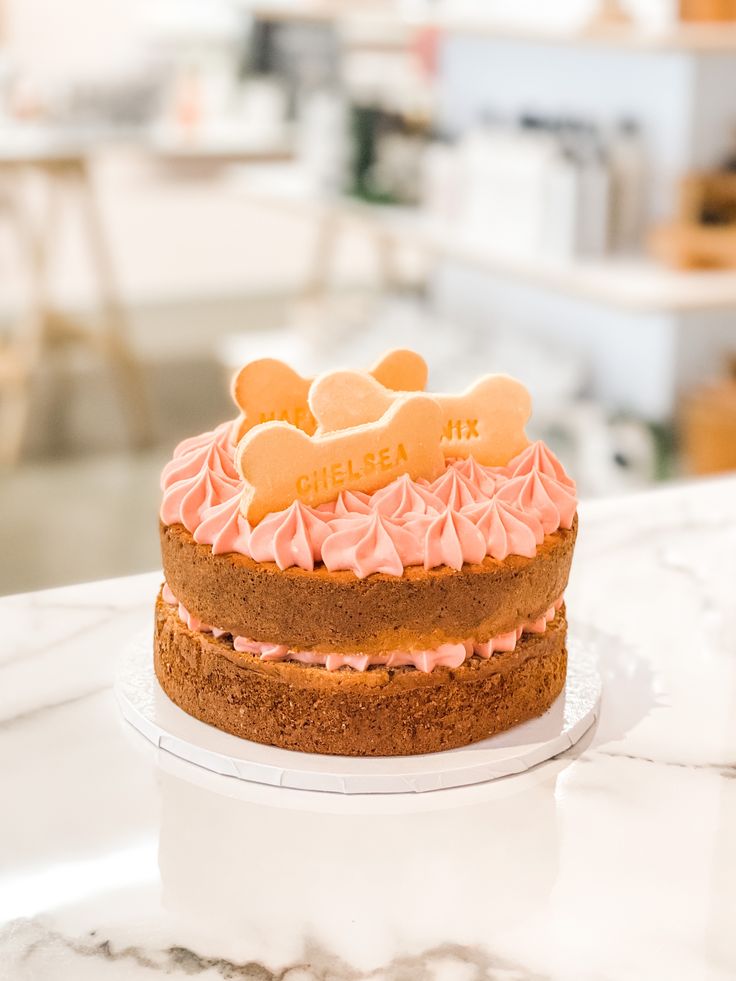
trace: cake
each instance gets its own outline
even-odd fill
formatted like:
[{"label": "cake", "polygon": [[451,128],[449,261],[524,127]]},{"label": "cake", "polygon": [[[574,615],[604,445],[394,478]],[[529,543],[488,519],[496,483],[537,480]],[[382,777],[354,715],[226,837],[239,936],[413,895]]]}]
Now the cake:
[{"label": "cake", "polygon": [[331,372],[315,380],[303,379],[278,361],[255,361],[240,371],[232,388],[241,414],[211,431],[181,442],[163,471],[160,528],[164,581],[155,605],[154,666],[161,688],[174,703],[195,718],[241,738],[301,752],[359,756],[391,756],[438,752],[482,740],[546,712],[564,688],[567,661],[564,599],[577,531],[575,484],[544,442],[529,442],[523,429],[531,410],[528,392],[515,380],[491,374],[460,396],[422,393],[427,371],[412,352],[391,352],[370,372]]}]

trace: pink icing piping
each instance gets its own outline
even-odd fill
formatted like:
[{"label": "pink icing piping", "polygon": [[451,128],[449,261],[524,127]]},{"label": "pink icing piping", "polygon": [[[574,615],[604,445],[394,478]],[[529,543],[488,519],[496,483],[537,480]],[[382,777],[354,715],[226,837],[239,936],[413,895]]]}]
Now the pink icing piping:
[{"label": "pink icing piping", "polygon": [[419,544],[408,528],[383,516],[376,510],[372,514],[333,519],[331,532],[322,545],[322,560],[329,571],[351,569],[359,579],[376,572],[397,576],[401,576],[406,566],[415,564],[420,560]]},{"label": "pink icing piping", "polygon": [[315,561],[320,559],[324,542],[331,532],[326,515],[304,505],[296,500],[287,510],[267,515],[250,533],[249,552],[253,559],[260,562],[273,561],[283,570],[292,566],[298,566],[309,571],[313,570]]},{"label": "pink icing piping", "polygon": [[511,504],[522,511],[536,515],[541,523],[545,534],[549,534],[561,527],[570,529],[577,507],[577,501],[574,493],[554,479],[539,471],[533,470],[527,474],[513,477],[500,486],[496,494],[496,500]]},{"label": "pink icing piping", "polygon": [[164,524],[181,523],[191,533],[195,532],[210,509],[241,493],[242,481],[235,469],[233,460],[234,448],[230,440],[230,422],[219,426],[211,433],[184,441],[176,447],[173,458],[164,468],[161,478],[161,486],[163,493],[160,516]]},{"label": "pink icing piping", "polygon": [[495,497],[488,501],[465,508],[462,513],[474,523],[484,542],[484,552],[498,560],[504,560],[510,553],[526,557],[533,557],[536,553],[536,547],[544,540],[544,531],[541,523],[535,514],[528,513]]},{"label": "pink icing piping", "polygon": [[329,570],[348,569],[361,578],[379,572],[400,577],[408,566],[423,565],[427,570],[443,565],[458,569],[465,563],[481,562],[485,555],[501,561],[512,553],[532,558],[544,535],[571,526],[577,507],[574,483],[551,451],[541,442],[532,444],[504,467],[484,467],[471,458],[449,461],[445,472],[432,484],[403,475],[371,495],[343,491],[336,501],[311,509],[297,501],[286,510],[269,515],[252,530],[239,511],[242,482],[235,469],[230,422],[208,433],[182,441],[162,473],[161,521],[166,524],[182,523],[200,544],[211,545],[214,553],[237,552],[261,562],[274,561],[282,570],[294,565],[309,571],[321,560]]},{"label": "pink icing piping", "polygon": [[240,498],[237,494],[222,503],[209,508],[203,513],[202,520],[193,533],[193,538],[197,543],[211,545],[213,554],[220,554],[234,552],[249,554],[251,533],[250,525],[241,513],[240,506]]},{"label": "pink icing piping", "polygon": [[523,476],[534,470],[553,478],[575,494],[575,483],[569,476],[560,462],[549,449],[543,441],[539,440],[531,444],[508,464],[503,470],[508,477]]},{"label": "pink icing piping", "polygon": [[465,562],[472,563],[481,563],[486,556],[486,545],[480,532],[471,520],[460,511],[455,511],[448,507],[440,514],[428,519],[420,518],[418,522],[410,522],[408,528],[423,537],[424,566],[426,570],[443,565],[459,570]]},{"label": "pink icing piping", "polygon": [[[357,653],[323,653],[311,651],[291,651],[288,646],[251,640],[240,636],[232,637],[234,651],[256,654],[264,661],[293,661],[314,666],[324,666],[329,672],[345,667],[362,672],[375,665],[381,665],[389,667],[411,666],[427,674],[439,666],[455,668],[474,655],[487,660],[495,653],[513,652],[519,639],[526,633],[543,634],[564,601],[561,597],[537,620],[524,622],[516,629],[481,643],[470,640],[458,643],[446,643],[433,650],[415,651],[395,651],[368,655]],[[176,599],[168,584],[164,583],[162,597],[167,604],[177,606],[179,618],[193,632],[212,633],[217,639],[228,633],[204,624],[190,613]]]}]

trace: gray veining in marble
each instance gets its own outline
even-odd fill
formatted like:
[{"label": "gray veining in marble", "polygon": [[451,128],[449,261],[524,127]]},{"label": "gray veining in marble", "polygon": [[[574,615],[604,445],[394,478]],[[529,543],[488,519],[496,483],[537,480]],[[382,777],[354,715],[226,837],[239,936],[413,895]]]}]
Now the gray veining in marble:
[{"label": "gray veining in marble", "polygon": [[599,724],[572,749],[528,772],[489,784],[415,796],[343,798],[246,784],[212,774],[156,750],[120,720],[111,689],[116,652],[150,621],[156,574],[1,599],[4,641],[0,650],[0,978],[15,981],[132,981],[160,978],[408,981],[702,979],[722,981],[736,977],[736,633],[736,479],[727,479],[584,507],[568,607],[580,622],[594,623],[613,639],[602,665],[606,685]]}]

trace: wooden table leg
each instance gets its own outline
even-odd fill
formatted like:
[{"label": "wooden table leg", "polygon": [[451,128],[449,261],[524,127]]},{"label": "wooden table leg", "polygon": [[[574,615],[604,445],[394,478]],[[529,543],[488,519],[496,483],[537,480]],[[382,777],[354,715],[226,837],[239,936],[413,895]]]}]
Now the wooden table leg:
[{"label": "wooden table leg", "polygon": [[90,249],[90,256],[95,270],[103,319],[101,341],[102,349],[109,362],[117,383],[132,442],[138,448],[148,446],[154,441],[149,399],[140,363],[129,343],[127,318],[117,291],[112,261],[99,210],[87,161],[81,159],[73,175],[81,206],[81,211]]},{"label": "wooden table leg", "polygon": [[34,384],[41,359],[44,340],[44,325],[46,294],[46,245],[35,232],[27,212],[23,206],[17,183],[4,199],[5,209],[11,220],[21,257],[27,271],[29,282],[29,301],[16,334],[0,352],[0,464],[16,465],[21,454],[29,420]]}]

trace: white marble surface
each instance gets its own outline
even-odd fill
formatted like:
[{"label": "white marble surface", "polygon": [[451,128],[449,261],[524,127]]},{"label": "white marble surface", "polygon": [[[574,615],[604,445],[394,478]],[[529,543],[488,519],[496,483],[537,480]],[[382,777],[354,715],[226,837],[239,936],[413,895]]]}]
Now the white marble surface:
[{"label": "white marble surface", "polygon": [[606,679],[600,723],[570,752],[527,773],[484,785],[423,795],[346,798],[250,785],[208,773],[158,752],[120,719],[111,690],[115,658],[122,645],[151,619],[157,574],[0,599],[3,626],[0,653],[0,979],[38,981],[179,978],[299,981],[541,979],[733,979],[736,970],[736,478],[584,507],[568,607],[580,621],[596,622],[617,641],[603,666]]}]

